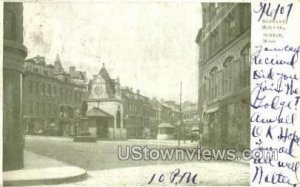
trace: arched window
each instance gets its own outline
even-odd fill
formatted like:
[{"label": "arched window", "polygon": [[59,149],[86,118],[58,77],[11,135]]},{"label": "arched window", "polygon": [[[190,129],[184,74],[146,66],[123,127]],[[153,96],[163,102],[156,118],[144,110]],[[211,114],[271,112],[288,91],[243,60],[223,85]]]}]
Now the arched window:
[{"label": "arched window", "polygon": [[233,87],[233,65],[232,67],[233,61],[233,57],[228,57],[225,61],[223,65],[224,66],[223,77],[223,86],[224,84],[223,91],[223,95],[227,95],[228,94],[232,91]]},{"label": "arched window", "polygon": [[[219,46],[218,45],[218,30],[216,29],[212,32],[211,37],[211,50],[212,52],[217,50]],[[211,54],[214,55],[214,54],[215,53]]]},{"label": "arched window", "polygon": [[210,92],[211,100],[214,100],[217,96],[218,89],[217,78],[217,73],[218,69],[217,67],[213,67],[210,72],[211,79],[209,80],[211,80],[210,89],[211,91]]},{"label": "arched window", "polygon": [[207,76],[204,76],[203,81],[203,90],[202,97],[204,98],[200,98],[204,101],[203,104],[207,98],[209,94],[208,91],[209,91],[208,88],[208,80]]},{"label": "arched window", "polygon": [[250,44],[247,44],[241,51],[240,55],[241,55],[240,71],[240,75],[241,87],[246,87],[250,85],[250,62],[251,64],[250,57]]}]

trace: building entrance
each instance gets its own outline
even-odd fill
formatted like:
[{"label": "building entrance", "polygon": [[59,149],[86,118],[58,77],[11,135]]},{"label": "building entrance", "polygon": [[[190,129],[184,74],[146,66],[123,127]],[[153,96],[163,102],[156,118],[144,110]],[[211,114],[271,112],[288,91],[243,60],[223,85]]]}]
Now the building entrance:
[{"label": "building entrance", "polygon": [[108,133],[109,133],[108,129],[109,125],[109,120],[110,122],[109,118],[104,117],[100,117],[96,119],[97,136],[98,139],[107,138],[108,138]]}]

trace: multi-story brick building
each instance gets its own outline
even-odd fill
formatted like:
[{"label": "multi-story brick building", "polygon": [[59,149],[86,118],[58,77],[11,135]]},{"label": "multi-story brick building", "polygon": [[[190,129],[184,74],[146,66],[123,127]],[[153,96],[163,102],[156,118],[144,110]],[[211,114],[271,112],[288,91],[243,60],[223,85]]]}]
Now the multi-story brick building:
[{"label": "multi-story brick building", "polygon": [[160,112],[159,114],[159,109],[160,103],[154,98],[153,97],[150,101],[150,109],[149,113],[150,117],[150,137],[155,139],[157,136],[159,121],[160,121],[159,118]]},{"label": "multi-story brick building", "polygon": [[250,47],[251,5],[248,3],[202,3],[202,28],[199,30],[196,41],[200,47],[199,60],[199,90],[198,107],[203,127],[204,139],[203,143],[213,147],[234,147],[238,148],[249,147],[249,136],[250,126],[249,117],[250,109],[249,105],[250,97]]},{"label": "multi-story brick building", "polygon": [[123,107],[124,107],[124,122],[127,132],[128,138],[156,138],[157,133],[158,131],[158,127],[160,123],[169,123],[175,127],[179,120],[179,108],[175,101],[160,101],[155,98],[150,99],[140,93],[140,89],[134,92],[132,88],[127,87],[123,87],[121,90]]},{"label": "multi-story brick building", "polygon": [[50,64],[46,64],[45,58],[40,56],[39,56],[25,60],[24,66],[25,72],[25,76],[23,80],[23,119],[25,123],[27,133],[32,134],[59,135],[72,135],[74,132],[73,128],[75,124],[75,119],[81,106],[82,102],[86,97],[86,73],[81,71],[76,71],[75,67],[70,67],[68,74],[64,69],[61,63],[59,56],[57,56],[54,65]]},{"label": "multi-story brick building", "polygon": [[135,93],[132,89],[132,88],[125,87],[121,89],[122,101],[124,109],[124,120],[125,126],[127,130],[127,134],[128,138],[149,138],[150,136],[150,118],[151,114],[150,112],[151,106],[148,97],[142,95],[138,89]]},{"label": "multi-story brick building", "polygon": [[162,123],[167,124],[174,127],[174,134],[178,134],[180,129],[182,132],[180,133],[183,133],[183,128],[178,128],[178,127],[180,120],[180,112],[179,105],[177,105],[175,101],[168,101],[160,100],[160,101],[155,98],[154,97],[151,101],[152,105],[156,111],[152,114],[156,114],[153,116],[152,117],[152,122],[153,120],[156,124],[155,129],[154,127],[152,128],[156,130],[155,132],[155,136],[157,135],[158,131],[157,127]]},{"label": "multi-story brick building", "polygon": [[169,100],[170,101],[165,101],[161,100],[160,103],[161,103],[160,108],[160,121],[163,122],[169,123],[173,125],[177,125],[181,119],[180,118],[180,110],[179,105],[177,105],[175,101]]},{"label": "multi-story brick building", "polygon": [[183,121],[185,129],[185,133],[190,136],[192,132],[196,132],[194,131],[200,132],[199,126],[200,124],[200,119],[198,111],[198,105],[195,103],[188,102],[184,102],[182,106],[182,111]]}]

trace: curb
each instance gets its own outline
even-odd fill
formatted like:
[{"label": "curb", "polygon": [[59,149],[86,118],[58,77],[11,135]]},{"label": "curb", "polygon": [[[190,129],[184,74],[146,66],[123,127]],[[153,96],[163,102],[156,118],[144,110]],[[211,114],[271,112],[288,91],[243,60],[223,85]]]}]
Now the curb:
[{"label": "curb", "polygon": [[[5,177],[5,173],[10,173],[8,172],[4,172],[3,180],[4,178],[3,185],[6,186],[23,186],[44,185],[49,185],[67,183],[76,182],[84,180],[87,178],[87,171],[81,168],[73,167],[60,167],[62,168],[48,168],[40,170],[39,169],[40,173],[43,173],[44,178],[42,177],[37,176],[31,177],[27,175],[28,178],[26,180],[26,172],[29,173],[33,170],[29,170],[15,171],[10,171],[13,176],[8,179]],[[75,169],[77,170],[75,175],[64,176],[62,177],[56,176],[52,178],[47,177],[47,171],[49,175],[51,172],[52,174],[54,169],[58,172],[55,173],[58,174],[59,170],[63,170],[70,169],[70,168]],[[19,173],[23,172],[23,175]],[[15,172],[15,177],[13,172]]]}]

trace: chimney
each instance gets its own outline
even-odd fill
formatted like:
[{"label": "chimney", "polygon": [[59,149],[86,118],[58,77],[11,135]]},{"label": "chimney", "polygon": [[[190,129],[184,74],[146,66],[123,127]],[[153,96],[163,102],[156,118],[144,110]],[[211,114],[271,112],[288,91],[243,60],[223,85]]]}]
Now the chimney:
[{"label": "chimney", "polygon": [[140,94],[140,89],[137,89],[136,92],[139,96]]}]

